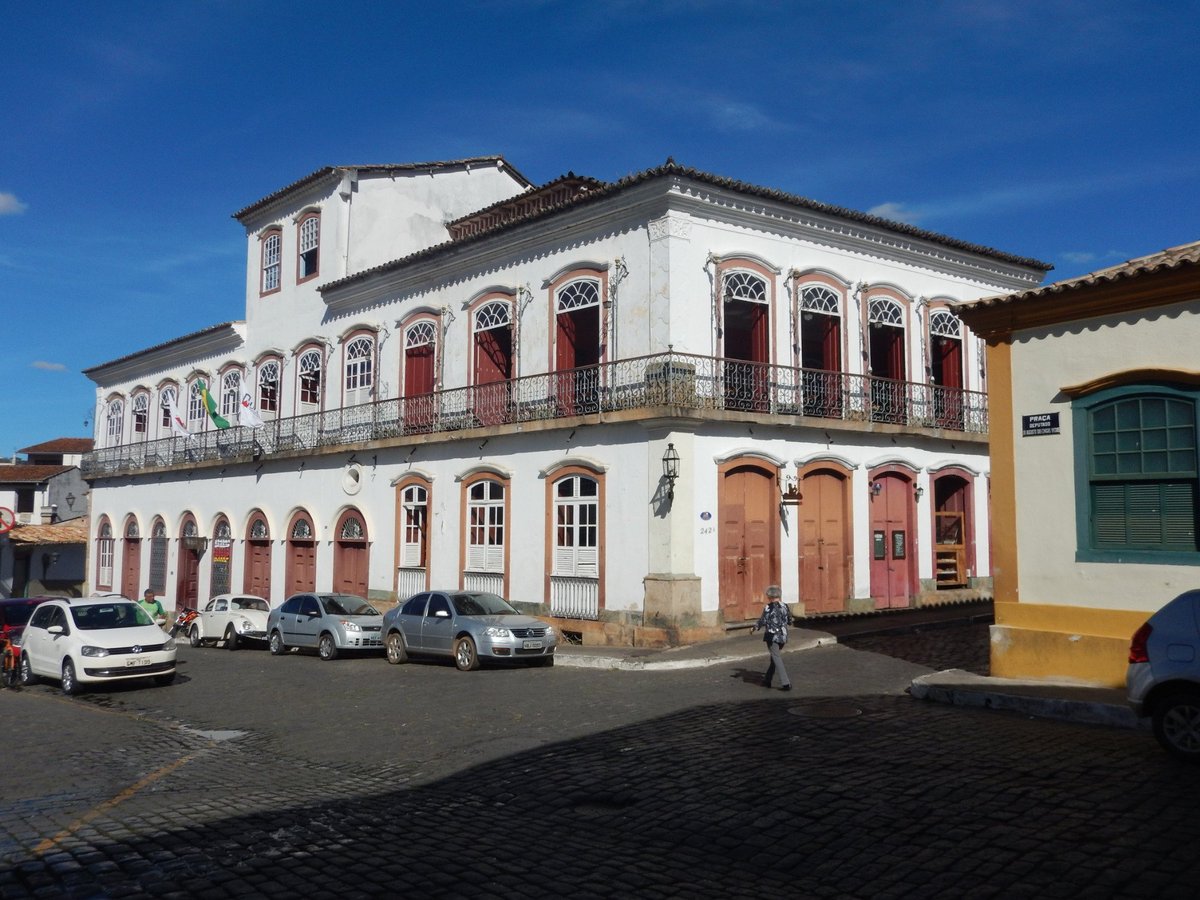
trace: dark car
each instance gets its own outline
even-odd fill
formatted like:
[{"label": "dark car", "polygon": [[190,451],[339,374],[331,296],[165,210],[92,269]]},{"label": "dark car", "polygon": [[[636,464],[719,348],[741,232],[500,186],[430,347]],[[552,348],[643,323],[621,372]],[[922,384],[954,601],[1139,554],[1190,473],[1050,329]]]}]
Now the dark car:
[{"label": "dark car", "polygon": [[22,634],[35,608],[41,603],[57,598],[49,596],[36,596],[25,598],[12,598],[0,599],[0,647],[4,652],[3,671],[5,677],[15,680],[19,665],[20,643]]}]

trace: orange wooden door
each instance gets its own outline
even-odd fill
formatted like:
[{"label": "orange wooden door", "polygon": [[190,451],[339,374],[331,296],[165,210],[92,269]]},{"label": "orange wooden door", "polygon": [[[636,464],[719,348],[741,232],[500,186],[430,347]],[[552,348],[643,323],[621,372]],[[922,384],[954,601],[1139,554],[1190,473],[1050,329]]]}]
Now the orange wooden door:
[{"label": "orange wooden door", "polygon": [[752,466],[739,466],[726,473],[721,486],[719,543],[720,603],[725,621],[742,621],[757,617],[764,602],[764,591],[767,586],[777,581],[778,564],[777,529],[774,508],[774,480],[771,474]]},{"label": "orange wooden door", "polygon": [[847,597],[848,569],[845,541],[845,478],[831,472],[817,472],[805,478],[803,484],[803,501],[799,508],[801,549],[800,554],[800,593],[806,612],[828,613],[844,611]]},{"label": "orange wooden door", "polygon": [[126,598],[136,599],[140,597],[139,582],[141,547],[141,539],[126,539],[124,543],[122,578],[121,591]]}]

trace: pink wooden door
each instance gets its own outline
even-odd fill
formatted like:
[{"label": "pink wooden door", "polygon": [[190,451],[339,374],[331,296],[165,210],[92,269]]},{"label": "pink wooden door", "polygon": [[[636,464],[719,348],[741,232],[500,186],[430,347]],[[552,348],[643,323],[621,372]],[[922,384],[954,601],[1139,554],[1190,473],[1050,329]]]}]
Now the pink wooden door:
[{"label": "pink wooden door", "polygon": [[248,541],[247,547],[246,565],[243,590],[247,593],[271,600],[270,587],[270,576],[271,546],[269,541]]},{"label": "pink wooden door", "polygon": [[141,546],[140,539],[125,539],[124,545],[121,593],[127,598],[136,599],[140,598],[141,593],[139,586]]},{"label": "pink wooden door", "polygon": [[911,483],[906,479],[894,474],[884,474],[874,478],[873,483],[881,486],[879,493],[871,497],[871,594],[877,608],[897,608],[909,606],[915,583],[914,572],[915,556],[913,544]]},{"label": "pink wooden door", "polygon": [[845,479],[831,472],[818,472],[804,478],[800,508],[801,560],[800,593],[806,612],[827,613],[844,611],[847,597],[847,555],[845,551]]},{"label": "pink wooden door", "polygon": [[290,541],[288,547],[288,555],[286,564],[285,580],[287,584],[287,596],[303,592],[315,591],[315,542]]},{"label": "pink wooden door", "polygon": [[743,621],[756,617],[762,609],[765,587],[777,581],[778,566],[777,539],[777,521],[774,509],[774,481],[767,473],[754,467],[744,466],[734,469],[725,475],[721,484],[719,541],[720,553],[720,604],[725,621]]}]

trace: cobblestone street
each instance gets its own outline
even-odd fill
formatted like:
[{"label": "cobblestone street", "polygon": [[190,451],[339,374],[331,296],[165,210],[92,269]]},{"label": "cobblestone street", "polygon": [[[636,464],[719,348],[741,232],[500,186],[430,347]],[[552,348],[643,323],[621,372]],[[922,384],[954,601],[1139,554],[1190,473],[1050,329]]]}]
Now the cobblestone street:
[{"label": "cobblestone street", "polygon": [[[169,689],[129,690],[65,701],[52,686],[0,692],[0,713],[28,738],[3,762],[0,895],[5,897],[302,896],[541,897],[1192,897],[1200,872],[1193,852],[1199,773],[1167,759],[1145,732],[1082,726],[918,702],[903,687],[926,668],[880,653],[835,646],[790,654],[794,693],[764,692],[746,667],[642,673],[569,670],[492,670],[464,675],[441,665],[388,666],[380,660],[271,659],[265,653],[182,650],[187,677]],[[232,683],[274,681],[255,706],[213,688],[225,672]],[[309,707],[318,682],[337,703]]]}]

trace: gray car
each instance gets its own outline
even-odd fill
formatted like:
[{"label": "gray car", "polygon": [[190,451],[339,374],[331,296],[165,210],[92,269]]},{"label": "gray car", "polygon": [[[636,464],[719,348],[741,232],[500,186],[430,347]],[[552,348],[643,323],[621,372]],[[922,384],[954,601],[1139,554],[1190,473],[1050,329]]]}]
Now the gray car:
[{"label": "gray car", "polygon": [[343,651],[383,648],[381,635],[382,615],[363,598],[350,594],[312,592],[293,595],[280,606],[271,610],[267,619],[268,646],[272,655],[280,655],[290,648],[316,648],[322,660],[333,660]]},{"label": "gray car", "polygon": [[452,657],[458,669],[466,671],[478,668],[481,660],[521,661],[538,666],[553,666],[557,634],[549,623],[520,613],[498,595],[487,592],[436,590],[416,594],[400,606],[388,611],[383,618],[384,637],[388,662],[396,664],[405,662],[410,654]]},{"label": "gray car", "polygon": [[1164,749],[1179,758],[1200,763],[1200,590],[1190,590],[1173,599],[1152,616],[1134,635],[1131,642],[1126,680],[1128,701],[1136,715],[1152,719],[1155,736]]}]

